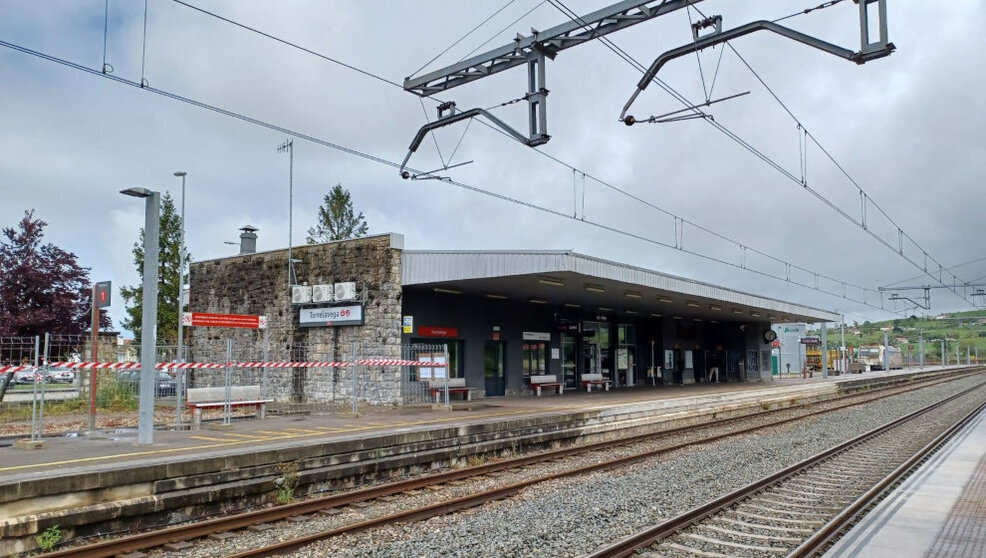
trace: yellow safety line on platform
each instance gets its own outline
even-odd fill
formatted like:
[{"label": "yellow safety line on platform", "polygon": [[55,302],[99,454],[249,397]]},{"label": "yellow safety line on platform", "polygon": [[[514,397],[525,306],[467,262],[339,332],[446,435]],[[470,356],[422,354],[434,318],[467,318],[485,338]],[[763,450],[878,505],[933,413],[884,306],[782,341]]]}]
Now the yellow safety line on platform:
[{"label": "yellow safety line on platform", "polygon": [[[187,438],[218,443],[151,450],[80,458],[58,461],[4,467],[0,467],[0,473],[28,469],[36,469],[40,467],[48,467],[141,457],[235,446],[255,442],[255,439],[232,440],[199,435],[191,435]],[[471,421],[522,414],[540,413],[582,409],[599,406],[597,403],[588,405],[562,405],[537,408],[526,408],[489,413],[479,413],[466,418]],[[354,432],[398,426],[419,426],[440,423],[452,423],[452,417],[446,415],[432,419],[417,420],[405,422],[385,423],[379,426],[363,425],[348,427],[338,427],[336,433]],[[268,431],[282,439],[301,438],[329,433],[329,431],[298,429],[285,429],[285,431]],[[455,419],[462,419],[466,417],[459,416]],[[287,430],[301,431],[296,433]]]}]

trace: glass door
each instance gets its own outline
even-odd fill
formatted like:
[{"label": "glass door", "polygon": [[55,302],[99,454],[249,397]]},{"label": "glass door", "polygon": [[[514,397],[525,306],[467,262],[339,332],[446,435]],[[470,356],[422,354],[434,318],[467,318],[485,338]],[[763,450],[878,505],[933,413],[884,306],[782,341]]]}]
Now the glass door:
[{"label": "glass door", "polygon": [[577,387],[577,374],[576,341],[575,335],[567,332],[561,332],[561,364],[564,384],[567,389],[574,389]]},{"label": "glass door", "polygon": [[503,396],[505,393],[505,383],[504,364],[505,342],[501,341],[486,341],[484,351],[484,371],[486,396]]}]

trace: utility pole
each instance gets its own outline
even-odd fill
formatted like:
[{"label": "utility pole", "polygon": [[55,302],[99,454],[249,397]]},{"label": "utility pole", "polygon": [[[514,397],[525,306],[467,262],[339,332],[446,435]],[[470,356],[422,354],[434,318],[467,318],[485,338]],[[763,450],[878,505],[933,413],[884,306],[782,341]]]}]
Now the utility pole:
[{"label": "utility pole", "polygon": [[292,232],[293,220],[293,140],[288,139],[277,148],[278,153],[289,152],[289,231],[288,254],[288,275],[287,282],[289,289],[289,297],[291,287],[294,283],[293,259],[292,252],[293,236]]},{"label": "utility pole", "polygon": [[943,338],[941,341],[941,366],[943,367],[947,365],[946,355],[945,348],[945,341]]},{"label": "utility pole", "polygon": [[[180,238],[179,249],[179,271],[177,311],[178,320],[176,361],[184,364],[184,331],[183,326],[185,270],[185,187],[187,172],[183,171],[175,171],[173,175],[181,178],[182,185]],[[184,384],[184,369],[179,367],[176,373],[176,424],[182,424],[182,404]]]}]

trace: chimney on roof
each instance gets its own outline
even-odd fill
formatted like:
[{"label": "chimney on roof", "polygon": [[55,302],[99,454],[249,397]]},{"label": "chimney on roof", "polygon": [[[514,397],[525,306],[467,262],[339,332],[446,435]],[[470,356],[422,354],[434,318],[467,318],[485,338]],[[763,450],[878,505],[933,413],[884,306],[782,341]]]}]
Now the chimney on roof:
[{"label": "chimney on roof", "polygon": [[240,255],[256,253],[256,244],[257,236],[256,232],[258,229],[250,225],[246,225],[238,230],[242,231],[240,237]]}]

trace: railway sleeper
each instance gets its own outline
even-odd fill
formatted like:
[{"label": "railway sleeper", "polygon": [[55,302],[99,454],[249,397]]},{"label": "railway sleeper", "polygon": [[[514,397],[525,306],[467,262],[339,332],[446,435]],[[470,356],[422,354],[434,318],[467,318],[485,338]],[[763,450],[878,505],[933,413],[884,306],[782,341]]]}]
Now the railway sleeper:
[{"label": "railway sleeper", "polygon": [[752,551],[782,555],[787,553],[789,549],[786,547],[779,547],[755,545],[725,541],[714,538],[691,533],[682,533],[679,537],[726,548],[735,549],[746,551]]},{"label": "railway sleeper", "polygon": [[752,523],[719,516],[712,519],[715,524],[724,524],[747,529],[753,529],[785,533],[804,535],[810,535],[815,532],[813,529],[785,527],[767,524]]},{"label": "railway sleeper", "polygon": [[703,524],[696,526],[696,530],[707,530],[717,534],[738,539],[742,542],[742,539],[751,539],[764,541],[768,542],[773,541],[777,541],[796,544],[800,543],[805,537],[794,537],[786,536],[766,535],[749,532],[739,531],[713,525]]},{"label": "railway sleeper", "polygon": [[758,514],[754,514],[738,510],[733,510],[727,513],[735,516],[758,520],[773,523],[778,523],[796,525],[803,525],[820,526],[825,524],[824,520],[795,519],[764,515]]}]

